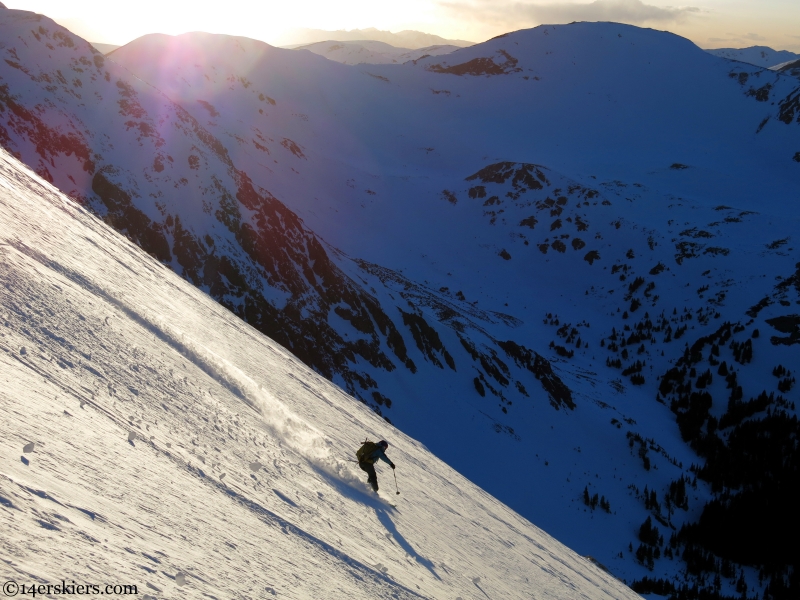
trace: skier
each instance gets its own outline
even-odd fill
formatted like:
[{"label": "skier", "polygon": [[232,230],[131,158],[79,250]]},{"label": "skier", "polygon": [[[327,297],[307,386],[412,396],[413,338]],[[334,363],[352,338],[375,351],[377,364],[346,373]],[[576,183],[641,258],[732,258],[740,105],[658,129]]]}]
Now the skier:
[{"label": "skier", "polygon": [[379,489],[377,479],[374,463],[379,459],[389,464],[392,469],[395,469],[395,464],[384,454],[389,444],[384,439],[377,443],[366,440],[359,450],[356,453],[358,460],[359,467],[368,474],[368,481],[376,493]]}]

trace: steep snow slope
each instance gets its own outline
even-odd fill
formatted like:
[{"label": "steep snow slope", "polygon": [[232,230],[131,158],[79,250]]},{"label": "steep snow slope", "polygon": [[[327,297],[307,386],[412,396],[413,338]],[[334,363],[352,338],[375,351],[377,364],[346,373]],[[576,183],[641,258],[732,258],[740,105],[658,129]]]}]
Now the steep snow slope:
[{"label": "steep snow slope", "polygon": [[349,65],[366,64],[389,64],[402,63],[412,60],[417,60],[425,56],[437,56],[450,53],[457,50],[460,46],[448,45],[436,45],[416,49],[400,48],[381,42],[369,40],[346,42],[340,42],[328,40],[294,48],[298,50],[306,50],[334,61]]},{"label": "steep snow slope", "polygon": [[741,61],[761,67],[768,68],[795,59],[800,58],[800,55],[784,50],[777,51],[769,47],[763,46],[753,46],[746,48],[723,48],[706,50],[711,54],[718,57]]},{"label": "steep snow slope", "polygon": [[[634,598],[635,594],[588,561],[573,553],[453,471],[429,452],[301,364],[292,355],[230,314],[21,166],[4,152],[0,153],[1,352],[2,372],[0,487],[4,576],[20,584],[77,582],[137,585],[140,594],[192,597],[205,596],[403,598],[481,597],[526,598]],[[371,494],[349,459],[362,436],[389,437],[402,495],[396,496],[386,469],[381,469],[382,496]]]}]

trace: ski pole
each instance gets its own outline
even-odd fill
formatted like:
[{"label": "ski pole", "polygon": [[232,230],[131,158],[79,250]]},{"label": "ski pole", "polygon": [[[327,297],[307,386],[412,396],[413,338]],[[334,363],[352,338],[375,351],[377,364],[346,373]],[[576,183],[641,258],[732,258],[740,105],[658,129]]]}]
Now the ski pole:
[{"label": "ski pole", "polygon": [[398,495],[400,494],[399,489],[397,485],[396,473],[394,469],[393,468],[394,479],[395,477],[396,489],[396,494]]}]

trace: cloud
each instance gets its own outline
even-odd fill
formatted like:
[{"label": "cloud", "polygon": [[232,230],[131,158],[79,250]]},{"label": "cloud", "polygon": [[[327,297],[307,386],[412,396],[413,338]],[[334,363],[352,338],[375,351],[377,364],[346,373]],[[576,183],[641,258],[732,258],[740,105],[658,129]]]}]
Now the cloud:
[{"label": "cloud", "polygon": [[683,19],[690,13],[700,12],[698,8],[691,7],[679,8],[663,8],[646,4],[640,0],[596,0],[588,4],[563,3],[547,5],[527,5],[528,12],[540,21],[553,23],[560,22],[568,22],[580,20],[587,21],[609,21],[639,24],[650,21],[663,22],[675,22]]},{"label": "cloud", "polygon": [[708,38],[708,41],[714,43],[720,43],[724,42],[740,44],[746,42],[762,42],[767,41],[767,38],[757,33],[752,33],[740,34],[728,32],[727,35],[732,37],[725,38],[713,37]]},{"label": "cloud", "polygon": [[631,24],[683,22],[691,15],[701,11],[696,7],[662,7],[646,4],[641,0],[598,0],[583,4],[568,2],[561,2],[550,4],[541,4],[503,0],[474,0],[469,3],[446,0],[439,4],[454,12],[468,15],[480,19],[490,19],[496,23],[518,26],[522,23],[567,23],[575,21],[611,21]]}]

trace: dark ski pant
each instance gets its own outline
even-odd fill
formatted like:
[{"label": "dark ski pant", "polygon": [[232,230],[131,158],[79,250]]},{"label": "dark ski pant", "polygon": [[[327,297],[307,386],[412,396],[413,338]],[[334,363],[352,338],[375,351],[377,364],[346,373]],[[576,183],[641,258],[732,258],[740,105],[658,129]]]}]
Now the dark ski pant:
[{"label": "dark ski pant", "polygon": [[374,465],[369,463],[363,462],[359,462],[359,467],[368,474],[368,483],[370,483],[374,491],[378,492],[378,487],[377,476]]}]

